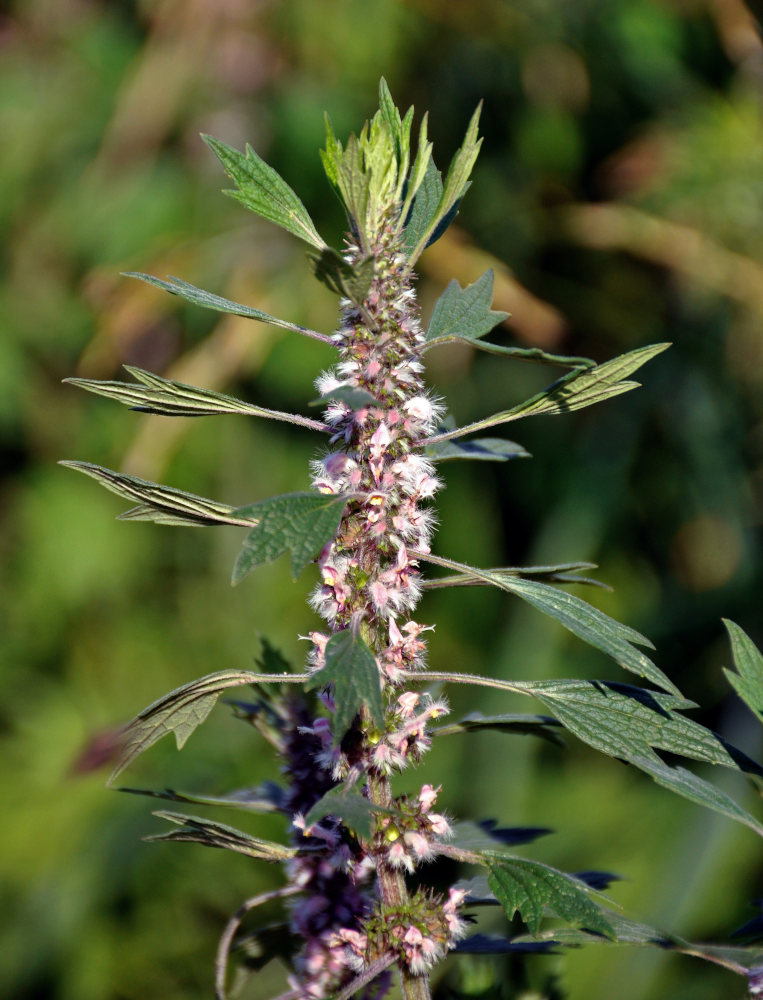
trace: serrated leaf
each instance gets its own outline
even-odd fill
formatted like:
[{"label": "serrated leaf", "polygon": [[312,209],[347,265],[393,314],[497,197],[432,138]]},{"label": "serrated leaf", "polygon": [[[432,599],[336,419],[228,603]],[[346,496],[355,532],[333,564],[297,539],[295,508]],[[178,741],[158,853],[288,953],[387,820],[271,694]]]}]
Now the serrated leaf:
[{"label": "serrated leaf", "polygon": [[280,226],[320,250],[327,246],[316,230],[304,205],[292,189],[274,169],[267,165],[248,144],[244,154],[222,142],[207,135],[201,137],[217,156],[226,171],[239,189],[224,192],[239,201],[256,214]]},{"label": "serrated leaf", "polygon": [[399,815],[399,810],[377,806],[354,789],[340,785],[326,792],[322,797],[309,811],[305,817],[306,829],[327,816],[333,816],[341,820],[343,824],[359,836],[368,839],[371,835],[371,817],[373,813],[379,812],[390,815]]},{"label": "serrated leaf", "polygon": [[298,855],[298,850],[278,843],[257,838],[227,825],[206,820],[202,818],[168,811],[156,811],[154,815],[178,826],[179,829],[164,833],[147,836],[144,840],[150,842],[170,841],[199,843],[206,846],[233,851],[251,857],[272,862],[288,860]]},{"label": "serrated leaf", "polygon": [[492,438],[482,438],[465,441],[445,441],[429,446],[425,449],[425,454],[430,461],[437,462],[459,459],[466,459],[503,462],[515,458],[531,457],[530,453],[521,445],[515,442],[504,439]]},{"label": "serrated leaf", "polygon": [[521,688],[540,700],[567,729],[589,745],[608,755],[633,762],[639,768],[643,759],[660,764],[654,750],[667,751],[693,760],[722,765],[732,769],[763,773],[763,769],[715,733],[677,713],[676,709],[692,706],[671,695],[612,682],[576,680],[521,682]]},{"label": "serrated leaf", "polygon": [[515,858],[503,858],[488,862],[488,883],[510,920],[517,911],[533,933],[539,930],[545,907],[568,923],[600,933],[607,937],[614,937],[614,931],[606,913],[591,897],[591,891],[585,883],[571,876],[538,862]]},{"label": "serrated leaf", "polygon": [[374,258],[369,256],[353,265],[349,263],[336,251],[331,248],[326,248],[319,254],[310,253],[307,255],[312,265],[315,276],[332,291],[348,299],[358,306],[362,306],[374,276]]},{"label": "serrated leaf", "polygon": [[727,794],[716,786],[682,767],[671,767],[657,760],[631,757],[630,762],[650,775],[656,783],[691,801],[746,825],[763,837],[763,825],[739,805]]},{"label": "serrated leaf", "polygon": [[432,444],[473,433],[480,430],[532,415],[569,413],[603,401],[639,386],[638,382],[624,380],[631,374],[649,360],[669,347],[668,343],[661,343],[633,351],[591,368],[576,368],[530,399],[508,410],[502,411],[468,425],[433,436],[424,444]]},{"label": "serrated leaf", "polygon": [[167,379],[136,367],[124,366],[141,384],[74,378],[64,379],[65,382],[117,401],[137,411],[168,416],[191,417],[225,414],[235,414],[261,416],[309,427],[316,430],[326,430],[326,425],[297,414],[291,414],[252,405],[231,396]]},{"label": "serrated leaf", "polygon": [[434,240],[436,233],[443,223],[451,220],[469,185],[469,179],[483,140],[478,138],[478,127],[481,108],[481,103],[475,111],[470,122],[463,143],[454,156],[444,180],[441,196],[435,210],[409,256],[411,266],[426,246]]},{"label": "serrated leaf", "polygon": [[[431,151],[422,180],[413,200],[406,220],[403,241],[403,246],[409,257],[414,249],[423,238],[436,211],[441,198],[443,189],[441,175],[432,158]],[[427,246],[436,241],[437,234],[436,229],[428,240]]]},{"label": "serrated leaf", "polygon": [[724,668],[724,674],[737,693],[758,718],[763,723],[763,656],[749,637],[740,627],[730,620],[723,619],[730,639],[733,658],[737,673]]},{"label": "serrated leaf", "polygon": [[257,309],[211,293],[173,276],[169,276],[169,280],[163,280],[148,274],[139,272],[123,272],[124,276],[136,278],[201,307],[258,321],[277,327],[301,333],[315,339],[331,343],[330,336],[322,334],[299,325],[283,320]]},{"label": "serrated leaf", "polygon": [[260,501],[235,510],[234,515],[255,526],[244,541],[233,570],[232,582],[235,586],[257,565],[275,560],[287,551],[291,551],[291,573],[295,579],[308,563],[318,556],[323,547],[335,536],[347,501],[345,497],[305,492],[287,494]]},{"label": "serrated leaf", "polygon": [[332,635],[326,646],[324,667],[312,675],[306,687],[309,691],[331,683],[334,687],[334,700],[336,708],[333,728],[335,741],[339,742],[348,730],[363,706],[367,708],[374,723],[380,728],[383,724],[383,710],[378,667],[374,654],[364,641],[349,628]]},{"label": "serrated leaf", "polygon": [[457,570],[469,578],[484,581],[516,595],[559,622],[579,638],[610,656],[624,669],[646,678],[665,690],[680,695],[676,687],[643,652],[635,648],[634,644],[651,646],[651,642],[635,630],[619,623],[583,600],[542,582],[520,578],[513,571],[477,569],[429,554],[421,554],[421,558],[438,565]]},{"label": "serrated leaf", "polygon": [[471,341],[479,339],[508,317],[508,313],[490,310],[493,297],[494,274],[492,269],[487,271],[472,284],[462,288],[456,279],[452,279],[435,304],[425,338],[429,342],[444,338],[459,338]]},{"label": "serrated leaf", "polygon": [[379,406],[379,401],[369,391],[359,386],[347,384],[341,384],[310,403],[311,406],[325,406],[329,401],[342,402],[354,411],[371,406]]},{"label": "serrated leaf", "polygon": [[174,690],[156,701],[138,714],[124,729],[119,756],[108,781],[110,785],[129,763],[167,734],[174,733],[178,749],[182,748],[189,737],[211,712],[221,691],[252,682],[258,676],[246,671],[227,670],[208,675]]},{"label": "serrated leaf", "polygon": [[225,795],[215,796],[182,792],[171,789],[156,790],[120,787],[118,791],[181,803],[233,808],[256,813],[267,813],[281,810],[284,798],[282,790],[271,781],[259,788],[243,789]]},{"label": "serrated leaf", "polygon": [[158,523],[202,525],[225,524],[246,526],[254,522],[237,515],[235,508],[198,496],[89,463],[76,461],[62,461],[58,463],[89,476],[111,491],[130,500],[139,501],[140,506],[120,515],[120,519],[152,520]]},{"label": "serrated leaf", "polygon": [[545,739],[558,746],[564,744],[555,730],[562,725],[551,716],[521,714],[515,713],[490,716],[485,716],[478,712],[472,712],[458,721],[430,729],[431,736],[441,736],[480,731],[492,731],[509,734],[532,735]]}]

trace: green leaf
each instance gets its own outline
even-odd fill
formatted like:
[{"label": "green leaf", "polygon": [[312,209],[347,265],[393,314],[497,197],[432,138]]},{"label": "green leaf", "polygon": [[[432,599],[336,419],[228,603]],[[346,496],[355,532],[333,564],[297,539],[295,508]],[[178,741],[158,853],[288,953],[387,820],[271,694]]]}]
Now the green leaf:
[{"label": "green leaf", "polygon": [[93,478],[110,491],[128,499],[139,502],[140,506],[120,515],[120,519],[131,520],[150,520],[163,524],[204,526],[215,524],[227,524],[245,526],[253,523],[251,518],[247,519],[237,514],[235,508],[198,496],[89,463],[76,461],[60,461],[60,465],[79,471]]},{"label": "green leaf", "polygon": [[331,636],[325,650],[325,666],[311,676],[305,689],[312,690],[330,683],[334,685],[334,700],[336,708],[334,720],[334,737],[338,743],[351,726],[364,704],[377,727],[383,727],[383,710],[378,667],[373,653],[364,641],[349,628]]},{"label": "green leaf", "polygon": [[469,732],[492,731],[509,734],[532,735],[543,738],[560,747],[563,743],[555,730],[562,725],[555,718],[543,715],[532,715],[515,713],[489,716],[485,716],[478,712],[468,714],[458,721],[430,729],[432,736],[443,736]]},{"label": "green leaf", "polygon": [[334,537],[341,521],[347,498],[308,492],[281,495],[236,509],[233,515],[255,526],[246,538],[234,566],[232,582],[235,586],[257,565],[275,560],[287,551],[291,550],[291,573],[295,579],[308,563],[318,556],[323,547]]},{"label": "green leaf", "polygon": [[631,761],[638,767],[643,759],[660,764],[654,750],[667,751],[693,760],[722,765],[735,770],[746,770],[761,773],[760,767],[724,741],[721,737],[697,723],[678,714],[676,709],[692,705],[671,695],[611,682],[576,680],[552,681],[521,682],[521,688],[541,701],[567,729],[587,744],[610,756]]},{"label": "green leaf", "polygon": [[[403,247],[410,257],[414,249],[424,237],[434,216],[441,198],[443,189],[441,175],[431,158],[431,149],[423,177],[411,205],[405,224]],[[434,241],[437,234],[433,233],[426,245],[430,245]]]},{"label": "green leaf", "polygon": [[[421,123],[417,149],[417,155],[407,182],[407,188],[404,201],[401,208],[397,230],[399,231],[409,218],[414,199],[424,182],[431,163],[431,156],[433,145],[427,138],[428,119],[425,113]],[[435,203],[441,195],[441,184]]]},{"label": "green leaf", "polygon": [[124,276],[136,278],[148,283],[201,307],[266,323],[273,326],[301,333],[315,339],[332,344],[331,337],[290,322],[282,320],[262,311],[213,294],[173,276],[166,281],[141,272],[123,272]]},{"label": "green leaf", "polygon": [[138,411],[169,416],[190,417],[225,414],[241,414],[267,417],[309,427],[316,430],[327,430],[326,425],[302,416],[255,406],[231,396],[170,380],[135,367],[125,366],[126,370],[142,384],[74,378],[64,379],[65,382],[117,401]]},{"label": "green leaf", "polygon": [[224,192],[239,201],[256,214],[280,226],[320,250],[327,246],[316,230],[304,205],[295,193],[273,168],[269,166],[247,144],[245,154],[210,136],[202,134],[202,138],[218,157],[226,172],[239,189]]},{"label": "green leaf", "polygon": [[340,254],[331,248],[326,248],[320,254],[308,253],[316,278],[337,294],[345,297],[358,306],[362,306],[371,285],[374,273],[374,258],[369,256],[353,265],[344,260]]},{"label": "green leaf", "polygon": [[525,361],[554,365],[574,369],[589,369],[595,367],[595,362],[588,358],[553,354],[546,352],[539,348],[523,348],[502,346],[480,339],[475,339],[457,335],[439,337],[434,340],[430,340],[423,346],[423,353],[435,347],[449,343],[466,343],[478,350],[492,354]]},{"label": "green leaf", "polygon": [[650,759],[631,757],[630,762],[650,775],[656,783],[691,801],[748,826],[759,835],[763,837],[763,825],[739,805],[727,794],[716,786],[682,767],[671,767],[661,762]]},{"label": "green leaf", "polygon": [[[519,596],[540,611],[555,619],[579,638],[610,656],[624,669],[646,678],[665,690],[680,695],[676,687],[643,652],[634,648],[634,644],[652,646],[649,640],[634,630],[619,623],[583,600],[542,582],[520,578],[511,571],[479,569],[428,554],[418,553],[419,557],[435,564],[459,571],[471,580],[480,580]],[[549,567],[552,571],[559,568]]]},{"label": "green leaf", "polygon": [[229,670],[211,674],[175,689],[140,712],[124,729],[119,756],[107,783],[111,785],[116,778],[134,759],[169,733],[174,733],[178,749],[182,748],[191,734],[208,716],[223,690],[253,682],[257,675],[244,671]]},{"label": "green leaf", "polygon": [[229,850],[251,857],[272,862],[283,861],[295,857],[298,853],[297,849],[274,842],[256,838],[235,828],[220,823],[208,821],[198,817],[167,811],[157,811],[153,815],[177,825],[179,829],[142,838],[148,842],[170,841],[199,843],[205,846]]},{"label": "green leaf", "polygon": [[479,438],[466,441],[444,441],[428,446],[425,450],[426,455],[432,462],[439,462],[460,459],[466,459],[503,462],[515,458],[531,457],[530,453],[521,445],[515,442],[504,439],[494,438]]},{"label": "green leaf", "polygon": [[[578,576],[579,571],[598,568],[596,564],[580,561],[560,564],[540,566],[512,567],[503,567],[489,571],[502,577],[533,578],[540,577],[547,581],[566,583],[575,583],[596,586],[609,590],[606,584],[592,578]],[[453,586],[483,585],[485,581],[481,578],[465,573],[461,573],[425,581],[422,586],[426,589],[436,589]],[[646,640],[639,636],[642,641]]]},{"label": "green leaf", "polygon": [[479,118],[481,110],[481,103],[473,114],[462,145],[453,158],[444,182],[441,196],[433,213],[412,251],[409,259],[411,266],[426,246],[431,242],[442,223],[452,218],[469,184],[469,178],[483,140],[477,138]]},{"label": "green leaf", "polygon": [[759,719],[763,722],[763,656],[746,633],[732,621],[723,619],[730,638],[735,667],[738,674],[724,668],[725,675],[738,694]]},{"label": "green leaf", "polygon": [[488,883],[510,920],[517,911],[533,933],[539,930],[545,907],[568,923],[602,934],[606,937],[614,937],[614,931],[606,913],[593,899],[591,889],[580,880],[541,863],[517,858],[503,858],[488,863]]},{"label": "green leaf", "polygon": [[600,402],[639,386],[636,382],[623,380],[646,362],[669,347],[666,342],[635,350],[592,368],[572,370],[546,389],[519,405],[463,427],[432,436],[427,443],[432,444],[532,415],[568,413]]},{"label": "green leaf", "polygon": [[221,807],[228,807],[256,813],[280,811],[281,807],[280,801],[275,792],[279,787],[269,783],[271,787],[244,789],[219,796],[211,796],[195,793],[180,792],[172,789],[155,790],[120,787],[117,791],[182,803]]},{"label": "green leaf", "polygon": [[306,829],[329,815],[337,818],[358,836],[368,839],[371,835],[371,817],[373,813],[380,812],[391,815],[399,815],[399,811],[378,806],[362,796],[357,790],[340,785],[326,793],[309,811],[305,817]]},{"label": "green leaf", "polygon": [[457,279],[452,279],[435,304],[425,339],[430,342],[441,338],[474,340],[482,337],[510,315],[507,313],[490,309],[493,298],[494,273],[491,268],[473,283],[462,289]]}]

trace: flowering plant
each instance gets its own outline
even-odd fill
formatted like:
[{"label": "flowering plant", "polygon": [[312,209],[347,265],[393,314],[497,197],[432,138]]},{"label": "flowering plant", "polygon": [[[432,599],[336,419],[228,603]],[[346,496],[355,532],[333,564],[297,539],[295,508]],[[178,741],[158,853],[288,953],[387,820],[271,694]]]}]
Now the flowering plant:
[{"label": "flowering plant", "polygon": [[[635,766],[672,791],[763,832],[763,825],[703,777],[663,761],[657,750],[761,776],[760,765],[681,713],[692,705],[643,651],[649,640],[562,589],[566,583],[590,583],[587,563],[482,569],[431,552],[438,463],[456,459],[503,462],[527,454],[519,443],[475,434],[537,414],[562,414],[606,400],[637,386],[629,376],[669,345],[643,347],[604,363],[493,344],[483,339],[507,314],[491,310],[492,272],[465,288],[452,280],[422,327],[412,271],[421,252],[441,235],[457,212],[479,151],[478,108],[444,178],[435,166],[424,117],[414,157],[411,146],[413,109],[401,116],[382,80],[379,112],[343,146],[328,123],[323,167],[347,214],[348,234],[341,253],[325,243],[293,190],[248,147],[244,154],[205,135],[236,187],[229,195],[306,242],[315,276],[340,296],[341,319],[334,334],[319,333],[201,290],[179,279],[132,275],[205,308],[249,317],[328,343],[338,352],[335,366],[315,381],[323,419],[281,412],[129,367],[134,382],[69,381],[142,411],[176,417],[239,413],[289,422],[321,434],[324,449],[312,462],[312,488],[234,507],[84,462],[65,462],[137,504],[120,517],[176,525],[234,525],[248,530],[232,574],[236,584],[258,565],[289,552],[293,577],[314,562],[320,575],[309,602],[325,624],[309,633],[306,669],[296,674],[266,642],[260,672],[226,669],[192,682],[154,702],[126,727],[113,779],[139,754],[172,731],[180,748],[226,690],[247,686],[255,693],[236,710],[268,739],[282,760],[285,782],[226,798],[226,805],[286,814],[292,830],[289,844],[268,841],[219,823],[172,811],[156,813],[174,828],[154,839],[197,842],[284,865],[284,886],[246,901],[226,926],[217,955],[216,996],[227,997],[227,964],[244,916],[266,902],[283,899],[288,918],[271,937],[271,950],[291,965],[285,1000],[383,996],[397,970],[405,1000],[429,998],[432,971],[447,953],[533,951],[594,941],[652,944],[701,955],[757,980],[749,953],[695,946],[620,916],[602,893],[610,877],[600,872],[569,874],[517,855],[511,848],[539,832],[498,829],[494,823],[455,823],[436,809],[439,788],[427,783],[413,796],[394,794],[393,777],[420,762],[435,736],[486,729],[553,739],[562,728],[596,749]],[[653,686],[647,689],[617,682],[508,680],[427,668],[426,626],[413,617],[424,589],[483,585],[495,587],[527,602]],[[498,356],[557,366],[566,373],[526,402],[459,427],[422,379],[426,353],[454,340]],[[431,685],[474,684],[535,698],[549,714],[473,716],[443,726],[449,704],[429,691]],[[763,684],[761,657],[741,630],[729,623],[739,674],[730,675],[740,694],[757,709]],[[498,904],[525,925],[513,939],[469,934],[472,908]],[[425,865],[439,856],[483,870],[483,876],[453,883],[443,895],[427,885]],[[549,930],[542,925],[550,913],[566,926]]]}]

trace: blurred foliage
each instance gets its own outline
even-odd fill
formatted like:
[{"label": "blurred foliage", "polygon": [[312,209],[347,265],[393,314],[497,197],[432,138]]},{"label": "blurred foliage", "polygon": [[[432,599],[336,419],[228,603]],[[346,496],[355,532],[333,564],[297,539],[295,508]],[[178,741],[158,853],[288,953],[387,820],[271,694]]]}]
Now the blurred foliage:
[{"label": "blurred foliage", "polygon": [[[420,289],[425,313],[451,276],[464,284],[494,266],[497,308],[511,311],[504,339],[599,359],[666,338],[676,346],[643,371],[644,389],[572,417],[528,419],[515,433],[536,459],[497,467],[448,465],[441,509],[440,552],[486,565],[595,558],[614,591],[592,599],[656,640],[659,664],[703,708],[698,717],[756,753],[753,719],[728,692],[719,670],[729,659],[719,617],[733,618],[760,640],[760,504],[763,439],[763,46],[743,0],[476,1],[312,0],[16,0],[0,16],[0,224],[2,228],[0,422],[4,453],[2,558],[4,847],[0,860],[3,937],[0,972],[5,994],[24,1000],[158,1000],[209,996],[215,942],[229,912],[275,878],[265,865],[197,847],[142,844],[140,837],[157,829],[144,800],[103,791],[116,727],[165,691],[210,670],[250,666],[263,633],[299,666],[299,641],[316,621],[302,599],[310,571],[293,587],[285,560],[260,570],[235,591],[227,583],[238,541],[236,530],[195,531],[116,522],[117,500],[54,464],[60,457],[96,462],[238,504],[303,487],[314,443],[304,431],[229,418],[195,422],[138,416],[59,384],[66,375],[114,379],[126,362],[282,409],[302,409],[329,354],[323,346],[233,317],[218,318],[118,275],[125,269],[171,274],[297,322],[330,332],[337,316],[333,298],[310,278],[300,246],[218,194],[225,180],[198,132],[253,146],[297,189],[327,239],[340,239],[342,222],[316,156],[327,108],[340,136],[373,111],[379,75],[386,75],[398,104],[428,110],[439,165],[447,162],[477,101],[484,98],[484,148],[456,227],[421,259]],[[442,803],[454,813],[557,828],[561,833],[534,847],[539,858],[571,869],[599,867],[627,876],[611,893],[631,914],[699,939],[720,939],[748,918],[763,875],[754,836],[653,787],[629,770],[573,744],[566,753],[525,739],[486,734],[442,741],[415,780],[444,781]],[[489,996],[500,981],[506,996],[635,1000],[741,998],[744,984],[717,969],[667,955],[604,948],[533,959],[523,973],[499,959],[449,960],[441,987],[453,996]],[[421,618],[438,623],[430,651],[434,664],[475,663],[504,676],[613,676],[605,659],[503,595],[472,590],[427,596]],[[221,706],[180,756],[166,740],[131,770],[128,784],[225,791],[273,777],[269,749]],[[517,401],[548,382],[549,372],[447,346],[429,354],[431,378],[463,422]],[[262,998],[283,988],[283,970],[271,962],[244,995]],[[455,710],[485,708],[478,694],[457,694]],[[278,836],[276,819],[252,816],[252,830]]]}]

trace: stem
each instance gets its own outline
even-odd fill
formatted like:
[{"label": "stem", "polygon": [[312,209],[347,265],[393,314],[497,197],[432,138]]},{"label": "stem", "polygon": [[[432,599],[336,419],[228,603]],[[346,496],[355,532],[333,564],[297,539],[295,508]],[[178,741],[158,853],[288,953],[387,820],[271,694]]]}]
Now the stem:
[{"label": "stem", "polygon": [[[384,864],[380,859],[377,870],[379,893],[383,904],[389,906],[404,906],[410,899],[403,872]],[[428,976],[419,976],[412,974],[405,964],[401,962],[399,966],[401,985],[404,1000],[431,1000]],[[389,779],[386,775],[368,773],[368,786],[370,799],[374,804],[387,808],[393,803]]]}]

